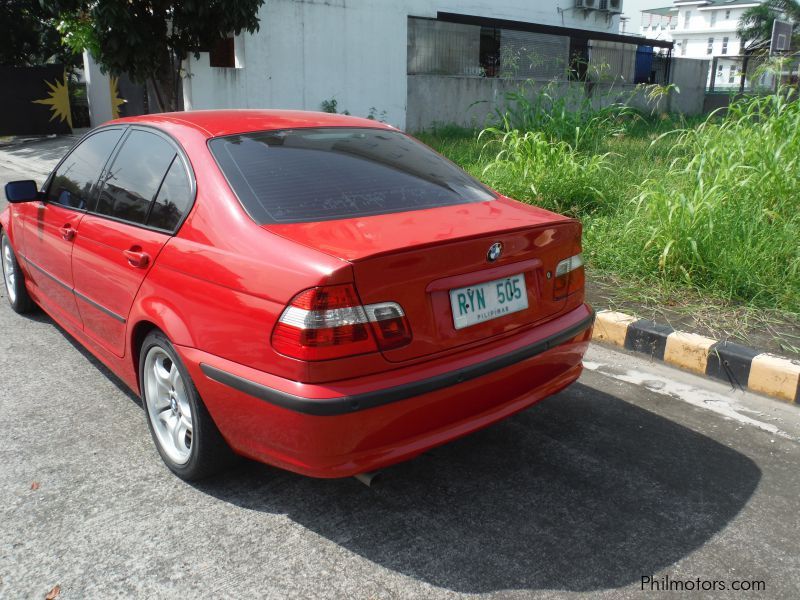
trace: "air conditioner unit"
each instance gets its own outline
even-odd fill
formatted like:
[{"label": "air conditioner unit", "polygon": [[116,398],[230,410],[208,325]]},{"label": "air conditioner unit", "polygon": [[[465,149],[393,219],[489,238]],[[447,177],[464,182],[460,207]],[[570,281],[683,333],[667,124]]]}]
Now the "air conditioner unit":
[{"label": "air conditioner unit", "polygon": [[610,13],[619,14],[623,13],[623,4],[622,0],[607,0],[607,9]]},{"label": "air conditioner unit", "polygon": [[590,10],[595,9],[597,4],[597,0],[575,0],[575,7]]}]

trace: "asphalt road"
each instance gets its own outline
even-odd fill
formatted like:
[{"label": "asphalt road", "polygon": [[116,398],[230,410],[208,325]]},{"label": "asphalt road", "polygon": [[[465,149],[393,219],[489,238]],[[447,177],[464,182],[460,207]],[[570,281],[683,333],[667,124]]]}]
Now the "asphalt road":
[{"label": "asphalt road", "polygon": [[[590,349],[585,375],[571,388],[504,422],[386,471],[372,489],[352,479],[327,481],[309,479],[248,462],[222,477],[196,485],[183,484],[162,465],[151,441],[139,401],[46,316],[17,317],[7,305],[3,289],[0,300],[0,598],[41,598],[57,584],[63,598],[137,597],[142,598],[451,598],[463,595],[493,595],[512,598],[577,596],[640,598],[643,575],[657,580],[762,581],[766,589],[733,596],[800,598],[800,475],[800,410],[597,346]],[[19,165],[5,162],[0,148],[0,183],[20,175]]]}]

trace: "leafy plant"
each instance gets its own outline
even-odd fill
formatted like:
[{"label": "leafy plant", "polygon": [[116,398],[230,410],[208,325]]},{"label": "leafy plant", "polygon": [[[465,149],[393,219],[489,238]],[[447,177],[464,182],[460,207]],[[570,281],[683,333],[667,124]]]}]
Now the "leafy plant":
[{"label": "leafy plant", "polygon": [[[320,110],[327,113],[338,114],[338,101],[333,97],[327,100],[323,100],[320,105]],[[340,114],[350,115],[349,110],[345,110]]]},{"label": "leafy plant", "polygon": [[55,62],[63,63],[69,70],[77,67],[81,60],[82,48],[76,53],[60,44],[60,36],[54,20],[57,14],[49,4],[35,0],[6,0],[0,3],[0,23],[2,23],[3,43],[0,47],[0,66],[32,66]]},{"label": "leafy plant", "polygon": [[662,102],[672,94],[681,92],[677,85],[673,84],[659,85],[661,84],[649,84],[641,86],[649,103],[651,106],[651,115],[660,114]]},{"label": "leafy plant", "polygon": [[320,108],[322,112],[330,113],[334,114],[338,112],[338,101],[334,98],[332,98],[327,100],[323,100],[321,103]]},{"label": "leafy plant", "polygon": [[188,56],[210,48],[233,33],[237,35],[243,31],[252,33],[258,30],[259,24],[257,13],[264,0],[188,0],[179,2],[172,0],[56,0],[50,4],[53,11],[59,13],[58,26],[65,44],[75,49],[81,46],[89,48],[102,69],[115,75],[126,74],[136,82],[152,84],[161,110],[176,110],[180,108],[181,62]]},{"label": "leafy plant", "polygon": [[369,110],[368,114],[366,118],[372,120],[376,120],[382,123],[386,121],[387,115],[387,111],[383,110],[378,113],[376,107],[372,106]]},{"label": "leafy plant", "polygon": [[[762,3],[747,9],[743,14],[737,26],[737,36],[745,41],[748,52],[764,52],[768,49],[771,38],[774,21],[778,18],[787,19],[794,23],[800,22],[800,2],[796,0],[767,0]],[[796,25],[792,45],[796,46],[798,40]]]}]

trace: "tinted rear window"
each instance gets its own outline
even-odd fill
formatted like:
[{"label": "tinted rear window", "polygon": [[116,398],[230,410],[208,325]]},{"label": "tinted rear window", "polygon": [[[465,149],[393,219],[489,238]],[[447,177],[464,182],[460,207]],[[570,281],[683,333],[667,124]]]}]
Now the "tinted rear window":
[{"label": "tinted rear window", "polygon": [[209,144],[210,149],[248,214],[260,224],[320,221],[399,212],[490,200],[495,196],[478,181],[422,144],[399,132],[364,128],[310,128],[252,133],[213,139]]}]

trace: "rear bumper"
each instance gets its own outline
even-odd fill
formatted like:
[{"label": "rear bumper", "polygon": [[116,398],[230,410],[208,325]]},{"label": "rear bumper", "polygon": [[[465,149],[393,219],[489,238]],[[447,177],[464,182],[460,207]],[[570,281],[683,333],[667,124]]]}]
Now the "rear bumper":
[{"label": "rear bumper", "polygon": [[258,371],[191,348],[178,348],[207,407],[226,440],[239,454],[310,476],[341,477],[378,469],[411,457],[511,415],[559,391],[577,379],[582,369],[581,360],[590,340],[594,314],[586,304],[564,316],[464,357],[452,357],[419,366],[397,369],[381,375],[323,385],[301,384]]}]

